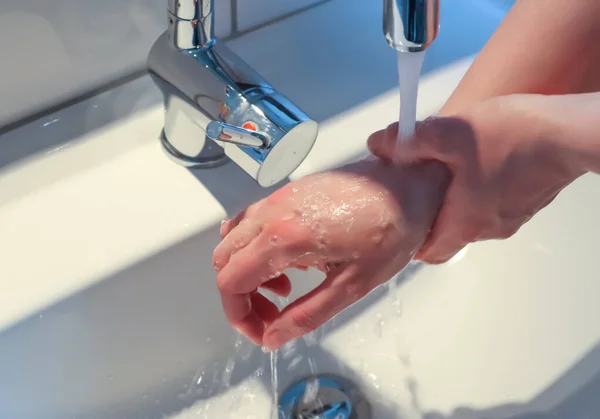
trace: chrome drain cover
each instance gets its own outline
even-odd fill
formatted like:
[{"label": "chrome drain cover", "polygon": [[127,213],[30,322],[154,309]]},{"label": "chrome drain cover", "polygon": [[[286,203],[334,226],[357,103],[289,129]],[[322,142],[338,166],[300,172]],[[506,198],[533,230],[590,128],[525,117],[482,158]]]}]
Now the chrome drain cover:
[{"label": "chrome drain cover", "polygon": [[349,381],[339,377],[327,375],[308,377],[290,386],[283,394],[279,402],[279,419],[370,419],[370,407],[358,389]]}]

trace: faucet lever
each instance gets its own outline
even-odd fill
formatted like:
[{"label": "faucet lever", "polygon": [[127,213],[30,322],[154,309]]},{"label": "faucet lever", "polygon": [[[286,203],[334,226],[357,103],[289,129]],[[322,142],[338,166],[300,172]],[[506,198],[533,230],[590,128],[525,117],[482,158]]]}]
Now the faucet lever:
[{"label": "faucet lever", "polygon": [[213,140],[225,142],[233,144],[258,148],[268,147],[270,142],[269,138],[266,134],[250,130],[232,125],[217,121],[212,121],[207,125],[206,132],[207,137]]}]

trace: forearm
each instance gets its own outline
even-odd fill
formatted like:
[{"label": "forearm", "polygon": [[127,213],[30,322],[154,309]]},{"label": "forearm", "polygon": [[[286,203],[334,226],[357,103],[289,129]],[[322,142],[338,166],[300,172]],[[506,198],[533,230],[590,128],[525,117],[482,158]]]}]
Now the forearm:
[{"label": "forearm", "polygon": [[529,120],[532,127],[537,126],[542,129],[532,128],[542,140],[552,142],[556,147],[557,156],[566,159],[573,168],[583,173],[588,172],[600,173],[600,92],[595,93],[548,96],[533,95],[528,96],[528,101],[527,110],[522,109],[518,111],[531,116]]},{"label": "forearm", "polygon": [[460,84],[442,110],[441,114],[452,114],[473,104],[492,97],[519,93],[560,94],[590,92],[600,90],[600,49],[597,44],[600,37],[600,1],[592,0],[518,0],[498,29],[477,57]]}]

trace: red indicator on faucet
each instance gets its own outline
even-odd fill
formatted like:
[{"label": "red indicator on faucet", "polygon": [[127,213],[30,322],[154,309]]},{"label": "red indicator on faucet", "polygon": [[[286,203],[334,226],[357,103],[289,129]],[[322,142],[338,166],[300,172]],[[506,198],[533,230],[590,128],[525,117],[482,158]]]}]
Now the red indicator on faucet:
[{"label": "red indicator on faucet", "polygon": [[256,132],[258,130],[257,126],[254,122],[250,121],[243,123],[242,128],[243,128],[247,130]]},{"label": "red indicator on faucet", "polygon": [[229,109],[225,103],[224,102],[221,106],[221,117],[222,119],[226,119],[229,115]]}]

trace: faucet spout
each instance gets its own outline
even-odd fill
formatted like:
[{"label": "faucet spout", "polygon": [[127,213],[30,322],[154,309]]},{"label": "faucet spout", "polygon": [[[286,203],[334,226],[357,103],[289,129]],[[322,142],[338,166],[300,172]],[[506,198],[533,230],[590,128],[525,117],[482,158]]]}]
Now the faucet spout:
[{"label": "faucet spout", "polygon": [[172,40],[175,47],[181,50],[201,48],[207,48],[214,44],[215,40],[214,31],[214,0],[168,0],[168,4],[169,26],[173,26],[173,33]]},{"label": "faucet spout", "polygon": [[402,52],[418,52],[426,50],[437,37],[439,29],[440,0],[384,0],[384,16],[383,27],[385,36],[388,43],[392,48]]}]

